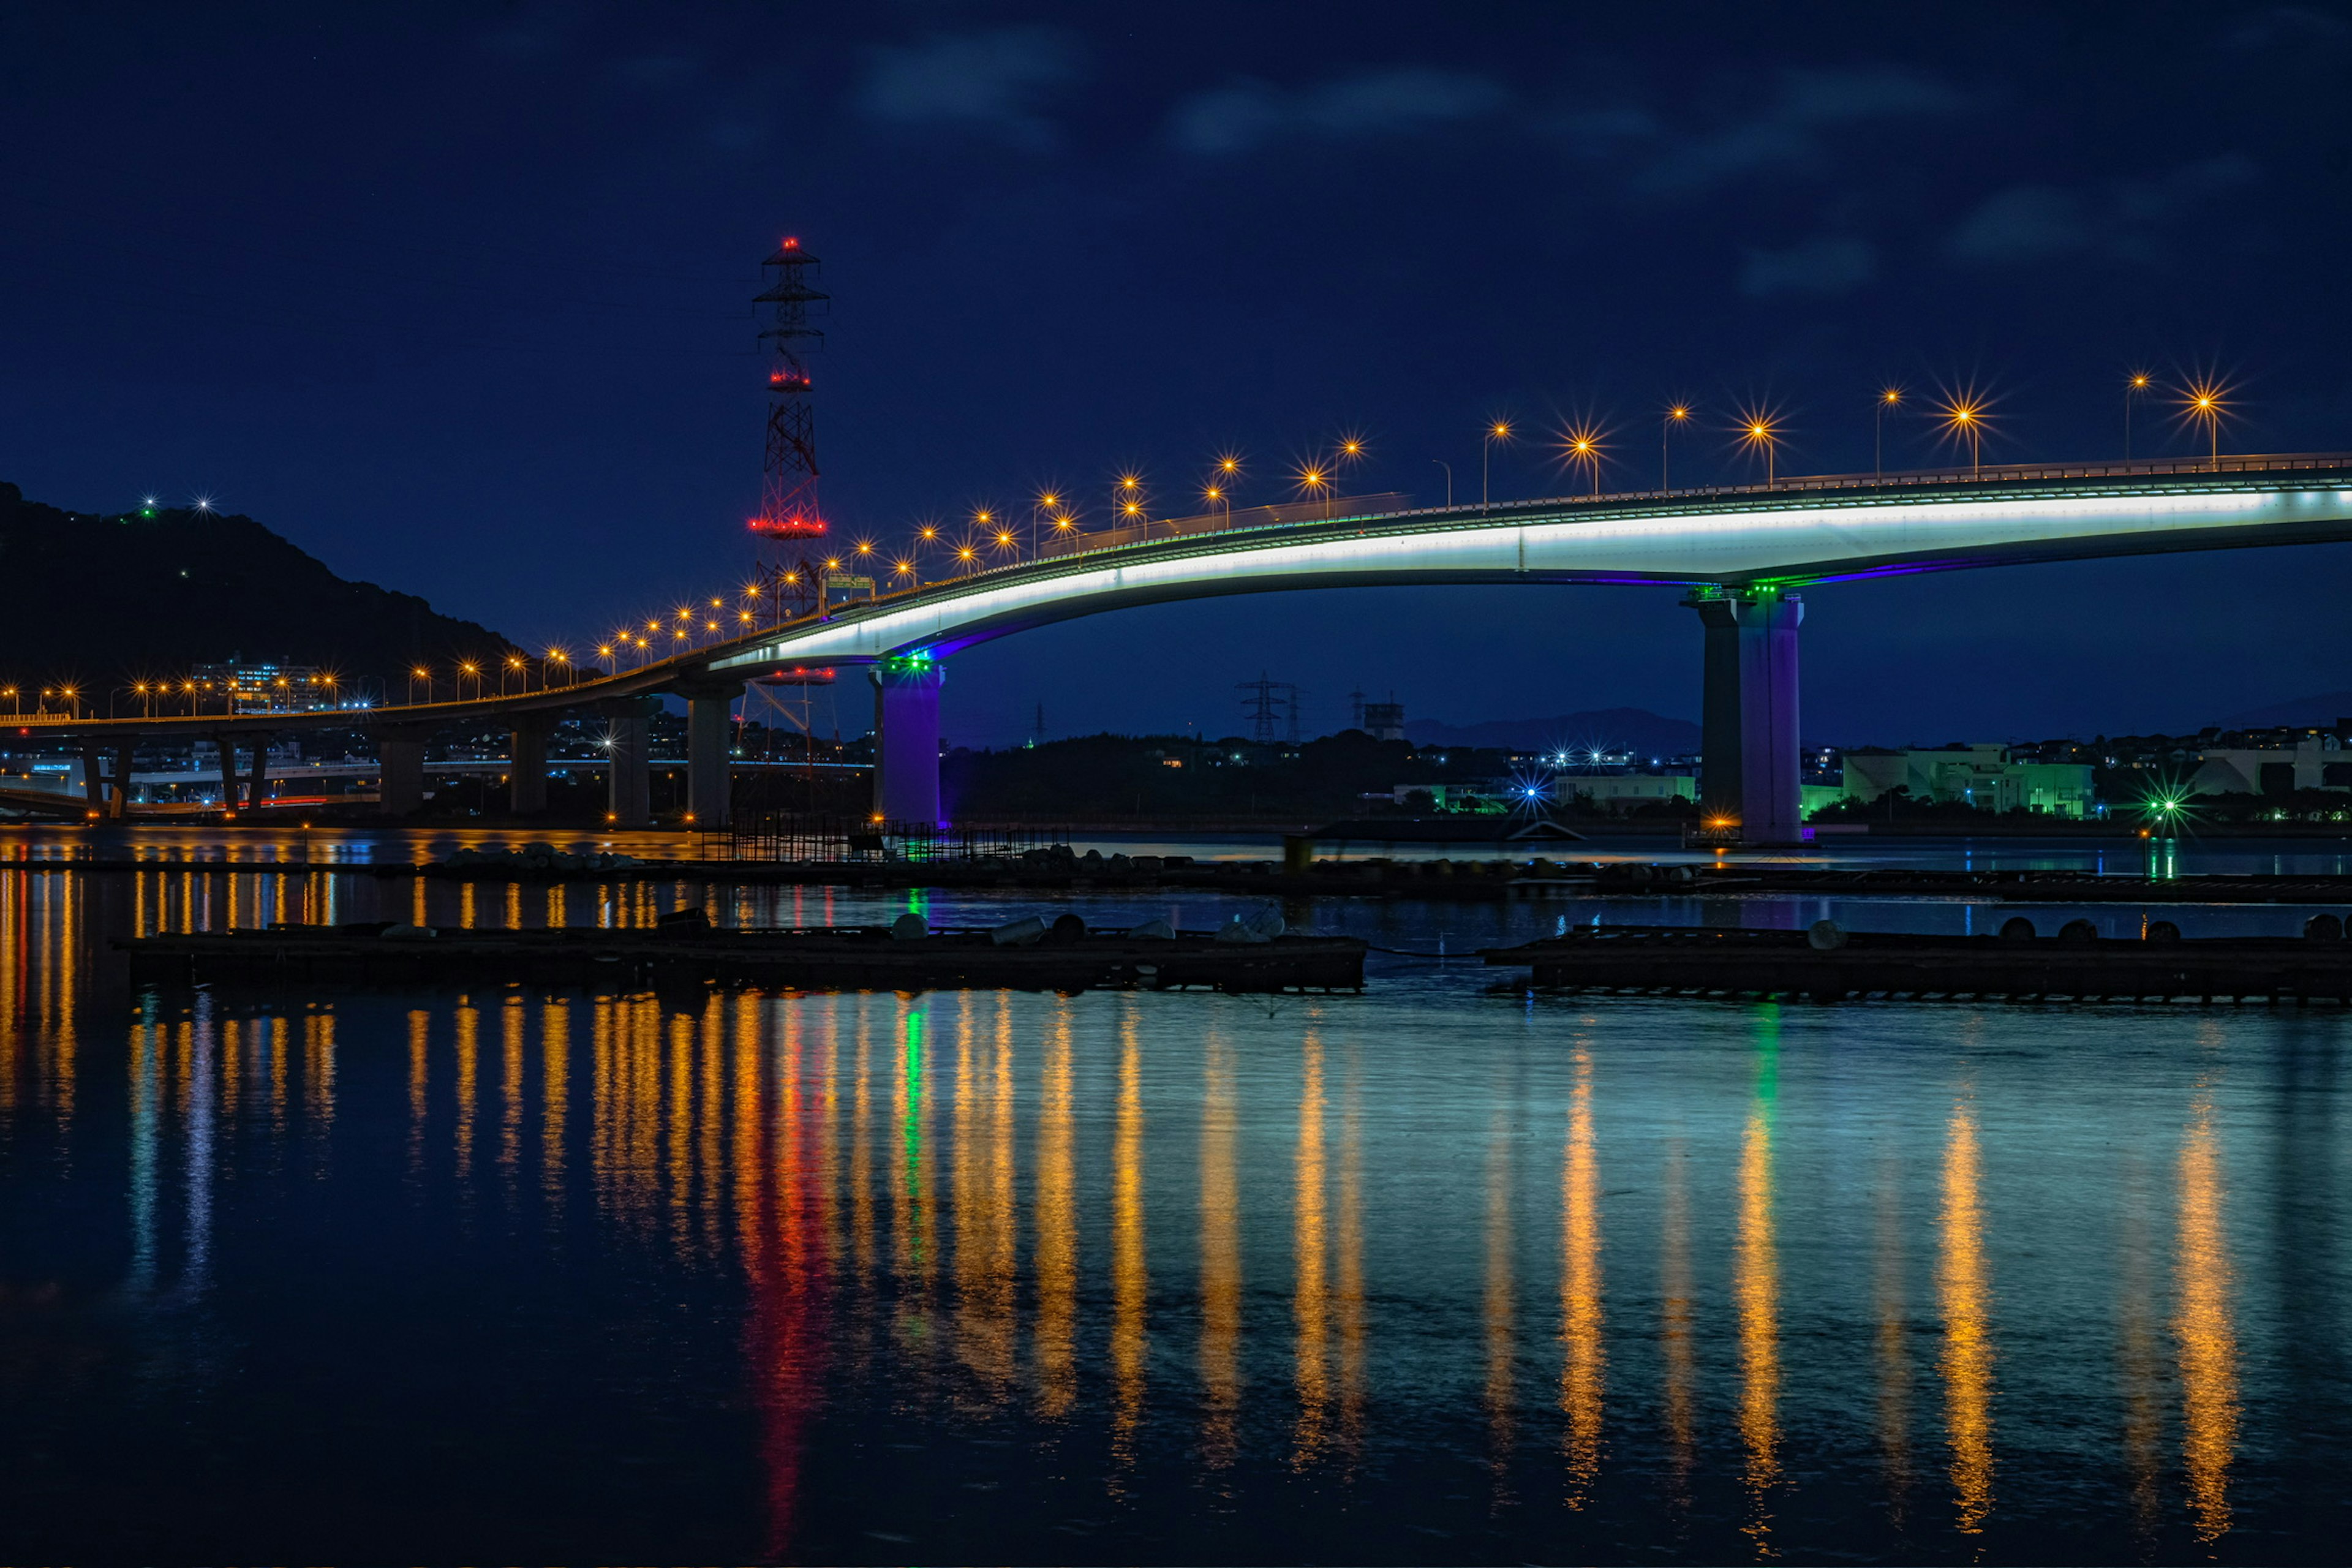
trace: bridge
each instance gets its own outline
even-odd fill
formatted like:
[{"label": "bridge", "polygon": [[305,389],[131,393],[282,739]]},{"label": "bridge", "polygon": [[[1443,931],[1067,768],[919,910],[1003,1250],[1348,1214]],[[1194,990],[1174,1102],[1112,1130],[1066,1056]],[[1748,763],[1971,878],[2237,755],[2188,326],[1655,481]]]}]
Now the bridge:
[{"label": "bridge", "polygon": [[[611,818],[630,826],[647,820],[646,717],[653,696],[679,696],[688,707],[689,809],[703,826],[722,826],[729,813],[728,711],[746,680],[803,666],[866,668],[876,692],[875,811],[891,821],[938,821],[939,700],[945,659],[965,647],[1035,626],[1134,605],[1225,595],[1354,586],[1667,584],[1685,588],[1704,636],[1702,808],[1755,843],[1799,837],[1798,633],[1808,585],[1917,573],[2170,552],[2352,540],[2352,455],[2323,454],[1782,479],[1768,484],[1421,509],[1340,500],[1171,521],[1046,542],[1034,557],[836,606],[569,686],[509,697],[389,706],[356,721],[380,746],[383,808],[396,816],[421,804],[425,737],[442,725],[502,723],[510,727],[512,807],[520,815],[545,809],[546,731],[562,712],[590,712],[609,725]],[[234,741],[253,735],[256,770],[264,766],[269,731],[355,727],[353,713],[335,712],[41,721],[83,740],[93,810],[100,807],[97,757],[112,746],[123,778],[138,738],[192,732],[221,741],[226,800],[235,801]]]}]

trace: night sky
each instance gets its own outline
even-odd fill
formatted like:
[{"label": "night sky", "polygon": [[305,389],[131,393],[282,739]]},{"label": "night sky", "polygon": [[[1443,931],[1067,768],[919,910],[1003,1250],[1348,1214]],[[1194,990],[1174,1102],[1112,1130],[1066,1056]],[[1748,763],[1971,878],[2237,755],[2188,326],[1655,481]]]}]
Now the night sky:
[{"label": "night sky", "polygon": [[[1781,472],[1867,470],[1877,388],[1972,385],[1994,398],[1993,457],[2031,462],[2120,455],[2125,374],[2218,374],[2233,387],[2225,450],[2352,449],[2345,279],[2352,245],[2352,19],[2336,8],[2204,5],[813,5],[0,7],[0,477],[56,505],[119,510],[149,493],[247,512],[328,562],[530,642],[570,641],[741,577],[760,479],[762,368],[751,304],[761,258],[788,232],[820,256],[834,305],[815,374],[825,502],[840,533],[892,539],[1056,485],[1102,516],[1113,475],[1133,464],[1172,512],[1224,447],[1249,463],[1243,501],[1286,499],[1286,469],[1350,432],[1370,443],[1356,490],[1475,491],[1483,422],[1509,416],[1530,437],[1496,457],[1497,496],[1567,492],[1549,434],[1576,417],[1611,427],[1613,485],[1655,483],[1658,409],[1685,395],[1705,425],[1675,456],[1678,479],[1747,475],[1723,428],[1743,401],[1770,402],[1790,424]],[[1814,741],[1904,742],[2189,727],[2352,684],[2352,546],[2025,568],[1819,588],[1808,594],[1803,727]],[[1670,589],[1362,590],[1252,597],[1101,616],[974,649],[951,666],[943,720],[961,741],[1017,740],[1042,702],[1048,732],[1242,725],[1234,682],[1265,671],[1304,688],[1310,730],[1337,727],[1358,687],[1455,723],[1627,705],[1696,716],[1699,633]],[[2141,454],[2198,448],[2159,399],[2138,416]],[[1888,425],[1888,466],[1943,460],[1926,420]]]}]

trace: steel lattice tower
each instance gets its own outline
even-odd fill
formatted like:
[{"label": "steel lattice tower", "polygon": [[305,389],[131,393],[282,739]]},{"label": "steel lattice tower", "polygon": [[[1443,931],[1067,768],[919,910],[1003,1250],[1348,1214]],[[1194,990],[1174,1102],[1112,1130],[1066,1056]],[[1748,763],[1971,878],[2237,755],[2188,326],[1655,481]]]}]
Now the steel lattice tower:
[{"label": "steel lattice tower", "polygon": [[767,382],[771,397],[767,424],[761,508],[748,526],[757,534],[782,539],[811,539],[827,531],[818,506],[811,382],[805,358],[822,345],[824,333],[810,324],[813,306],[821,308],[829,297],[811,287],[807,274],[820,264],[794,237],[786,237],[762,267],[774,269],[773,281],[755,297],[755,304],[773,305],[772,317],[759,336],[773,347]]}]

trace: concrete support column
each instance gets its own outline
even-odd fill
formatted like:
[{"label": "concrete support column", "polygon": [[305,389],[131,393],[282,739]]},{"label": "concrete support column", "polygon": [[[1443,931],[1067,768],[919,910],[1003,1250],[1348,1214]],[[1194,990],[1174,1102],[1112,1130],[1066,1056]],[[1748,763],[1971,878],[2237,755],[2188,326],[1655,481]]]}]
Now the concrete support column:
[{"label": "concrete support column", "polygon": [[741,690],[741,682],[735,682],[719,693],[698,689],[686,692],[688,706],[688,809],[695,827],[707,832],[727,827],[731,818],[730,706]]},{"label": "concrete support column", "polygon": [[269,746],[272,735],[266,731],[255,731],[252,736],[253,754],[247,805],[248,809],[257,808],[268,796],[268,768]]},{"label": "concrete support column", "polygon": [[218,752],[218,769],[222,784],[221,802],[223,810],[233,813],[238,808],[239,796],[236,765],[236,743],[233,735],[222,731],[214,737]]},{"label": "concrete support column", "polygon": [[82,780],[86,803],[93,815],[101,813],[105,805],[105,785],[101,769],[102,753],[100,742],[93,739],[84,741],[82,751]]},{"label": "concrete support column", "polygon": [[1788,844],[1801,839],[1801,756],[1799,726],[1799,630],[1804,609],[1798,595],[1766,589],[1739,598],[1734,611],[1738,626],[1741,718],[1740,730],[1741,837],[1751,844]]},{"label": "concrete support column", "polygon": [[939,692],[944,671],[928,658],[887,658],[870,672],[876,689],[875,729],[874,811],[887,822],[942,826],[939,782]]},{"label": "concrete support column", "polygon": [[380,763],[379,812],[386,816],[405,817],[420,810],[424,803],[425,752],[429,731],[395,729],[374,731]]},{"label": "concrete support column", "polygon": [[120,818],[127,816],[131,796],[136,740],[123,740],[119,742],[115,751],[112,795],[110,808],[111,816]]},{"label": "concrete support column", "polygon": [[603,704],[600,710],[607,725],[608,787],[608,817],[613,826],[640,828],[650,826],[650,791],[649,770],[651,700],[641,699],[624,699]]},{"label": "concrete support column", "polygon": [[1682,602],[1698,613],[1704,633],[1700,805],[1704,823],[1737,823],[1741,840],[1758,844],[1786,844],[1801,840],[1801,758],[1799,733],[1799,631],[1803,611],[1800,595],[1769,588],[1701,590]]},{"label": "concrete support column", "polygon": [[545,721],[533,716],[520,721],[510,732],[509,810],[517,816],[543,815],[547,808],[547,754],[549,730]]},{"label": "concrete support column", "polygon": [[1702,822],[1737,821],[1742,814],[1739,637],[1732,600],[1720,595],[1702,593],[1682,601],[1699,614],[1704,634],[1701,765],[1698,784]]}]

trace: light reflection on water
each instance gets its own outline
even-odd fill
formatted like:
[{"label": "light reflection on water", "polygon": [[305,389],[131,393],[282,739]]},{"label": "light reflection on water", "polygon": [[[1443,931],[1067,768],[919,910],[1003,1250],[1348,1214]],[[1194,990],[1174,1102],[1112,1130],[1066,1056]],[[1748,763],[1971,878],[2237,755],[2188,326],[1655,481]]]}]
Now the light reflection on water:
[{"label": "light reflection on water", "polygon": [[[110,986],[95,942],[106,931],[226,922],[389,885],[165,873],[0,877],[0,1363],[16,1394],[0,1485],[19,1539],[131,1555],[166,1540],[412,1554],[433,1545],[374,1503],[381,1484],[436,1496],[466,1542],[825,1558],[1889,1559],[2326,1558],[2337,1537],[2298,1500],[2333,1482],[2344,1448],[2341,1018],[2265,1010],[1812,1007],[1540,998],[1492,992],[1483,972],[1399,964],[1360,1001],[1147,995],[708,996],[685,1009],[647,995],[527,991],[133,997]],[[656,895],[571,888],[565,918],[649,919]],[[475,917],[544,919],[546,891],[483,885]],[[1387,911],[1424,943],[1463,910]]]}]

